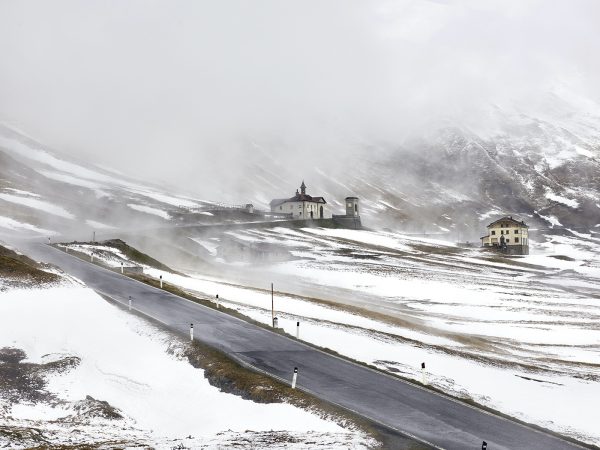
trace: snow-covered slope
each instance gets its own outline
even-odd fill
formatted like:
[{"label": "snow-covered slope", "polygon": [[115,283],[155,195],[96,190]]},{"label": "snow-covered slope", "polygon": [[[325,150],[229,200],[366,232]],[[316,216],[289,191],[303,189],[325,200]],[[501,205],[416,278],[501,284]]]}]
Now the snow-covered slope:
[{"label": "snow-covered slope", "polygon": [[64,284],[46,289],[17,289],[0,292],[0,370],[11,365],[11,376],[0,381],[0,447],[11,448],[56,445],[104,445],[111,448],[150,446],[154,448],[258,448],[364,448],[372,442],[360,432],[350,430],[289,404],[260,404],[223,392],[205,380],[202,369],[193,368],[182,355],[185,344],[178,338],[108,303],[91,290],[76,284]]},{"label": "snow-covered slope", "polygon": [[[183,195],[171,194],[167,188],[130,180],[121,174],[97,167],[89,163],[75,162],[67,158],[61,158],[54,152],[28,137],[0,124],[0,232],[8,230],[25,233],[50,235],[63,234],[90,236],[93,230],[100,231],[119,229],[135,229],[155,227],[176,223],[179,216],[191,213],[191,209],[204,207],[210,203]],[[198,221],[210,221],[210,215],[200,215]]]}]

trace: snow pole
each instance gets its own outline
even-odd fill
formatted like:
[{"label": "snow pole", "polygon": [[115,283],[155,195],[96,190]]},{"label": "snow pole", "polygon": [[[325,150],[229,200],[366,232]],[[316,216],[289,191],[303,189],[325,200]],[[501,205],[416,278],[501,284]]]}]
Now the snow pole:
[{"label": "snow pole", "polygon": [[128,299],[129,310],[131,311],[132,305],[132,298],[130,295]]},{"label": "snow pole", "polygon": [[121,274],[125,273],[124,272],[124,269],[123,262],[121,262]]},{"label": "snow pole", "polygon": [[192,322],[190,325],[190,340],[193,341],[194,327]]},{"label": "snow pole", "polygon": [[92,252],[90,256],[91,256],[91,261],[93,264],[94,260],[94,253]]},{"label": "snow pole", "polygon": [[162,290],[163,286],[162,273],[159,277],[160,281],[160,287]]},{"label": "snow pole", "polygon": [[218,310],[220,307],[219,294],[216,294],[216,306]]},{"label": "snow pole", "polygon": [[421,366],[422,372],[422,382],[423,384],[427,384],[426,381],[425,362],[422,362]]},{"label": "snow pole", "polygon": [[292,386],[291,384],[292,389],[295,389],[297,380],[298,372],[298,368],[296,367],[294,367],[293,377],[292,382]]},{"label": "snow pole", "polygon": [[296,336],[297,339],[299,339],[299,338],[300,322],[298,321],[297,320]]}]

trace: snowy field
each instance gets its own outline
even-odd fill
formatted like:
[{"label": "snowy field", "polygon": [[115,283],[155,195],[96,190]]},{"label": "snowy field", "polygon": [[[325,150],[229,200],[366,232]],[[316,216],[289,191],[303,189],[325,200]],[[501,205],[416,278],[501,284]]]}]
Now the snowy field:
[{"label": "snowy field", "polygon": [[22,430],[41,430],[41,441],[25,440],[20,442],[0,437],[0,448],[20,448],[41,443],[86,444],[98,443],[121,446],[152,446],[156,448],[230,448],[359,448],[366,448],[371,442],[361,433],[343,428],[314,414],[287,404],[259,404],[220,391],[208,383],[201,369],[194,369],[181,355],[185,342],[110,304],[86,287],[73,283],[49,289],[10,290],[0,293],[0,354],[6,364],[12,348],[24,352],[19,367],[33,369],[32,381],[41,375],[47,384],[29,389],[21,386],[22,394],[16,397],[5,391],[0,392],[0,416],[3,425]]},{"label": "snowy field", "polygon": [[[251,264],[224,277],[195,274],[185,277],[147,269],[149,274],[210,297],[218,293],[224,303],[259,321],[270,323],[270,298],[264,272],[276,280],[276,309],[280,324],[289,334],[296,335],[298,320],[300,338],[394,373],[421,381],[420,362],[427,363],[426,382],[456,396],[468,398],[519,418],[600,445],[600,429],[597,425],[595,406],[587,398],[600,398],[600,371],[598,364],[600,345],[600,265],[597,261],[600,244],[599,235],[550,236],[546,243],[533,246],[531,256],[504,259],[478,250],[464,250],[440,241],[410,237],[391,233],[349,230],[276,228],[228,232],[239,239],[249,242],[266,242],[286,247],[295,259],[256,267]],[[208,239],[195,239],[206,248]]]}]

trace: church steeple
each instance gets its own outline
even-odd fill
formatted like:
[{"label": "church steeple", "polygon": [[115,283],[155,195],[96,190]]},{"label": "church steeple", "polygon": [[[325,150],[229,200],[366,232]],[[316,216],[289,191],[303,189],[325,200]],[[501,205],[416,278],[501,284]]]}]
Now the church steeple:
[{"label": "church steeple", "polygon": [[306,193],[306,186],[304,182],[304,180],[303,180],[301,185],[300,187],[302,196],[303,195],[307,194]]}]

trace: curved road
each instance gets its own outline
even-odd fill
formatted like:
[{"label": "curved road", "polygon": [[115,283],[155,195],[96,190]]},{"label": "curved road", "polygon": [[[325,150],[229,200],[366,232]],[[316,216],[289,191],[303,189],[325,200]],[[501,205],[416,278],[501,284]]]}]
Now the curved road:
[{"label": "curved road", "polygon": [[320,398],[351,410],[436,448],[452,450],[480,449],[483,440],[487,441],[489,450],[558,450],[584,448],[554,436],[497,416],[376,371],[357,365],[238,319],[136,281],[81,260],[42,243],[20,242],[18,247],[32,258],[57,265],[69,274],[80,279],[90,287],[124,304],[132,297],[135,309],[156,319],[179,332],[188,333],[190,323],[194,323],[194,338],[224,351],[235,359],[290,383],[293,367],[299,367],[298,387]]}]

